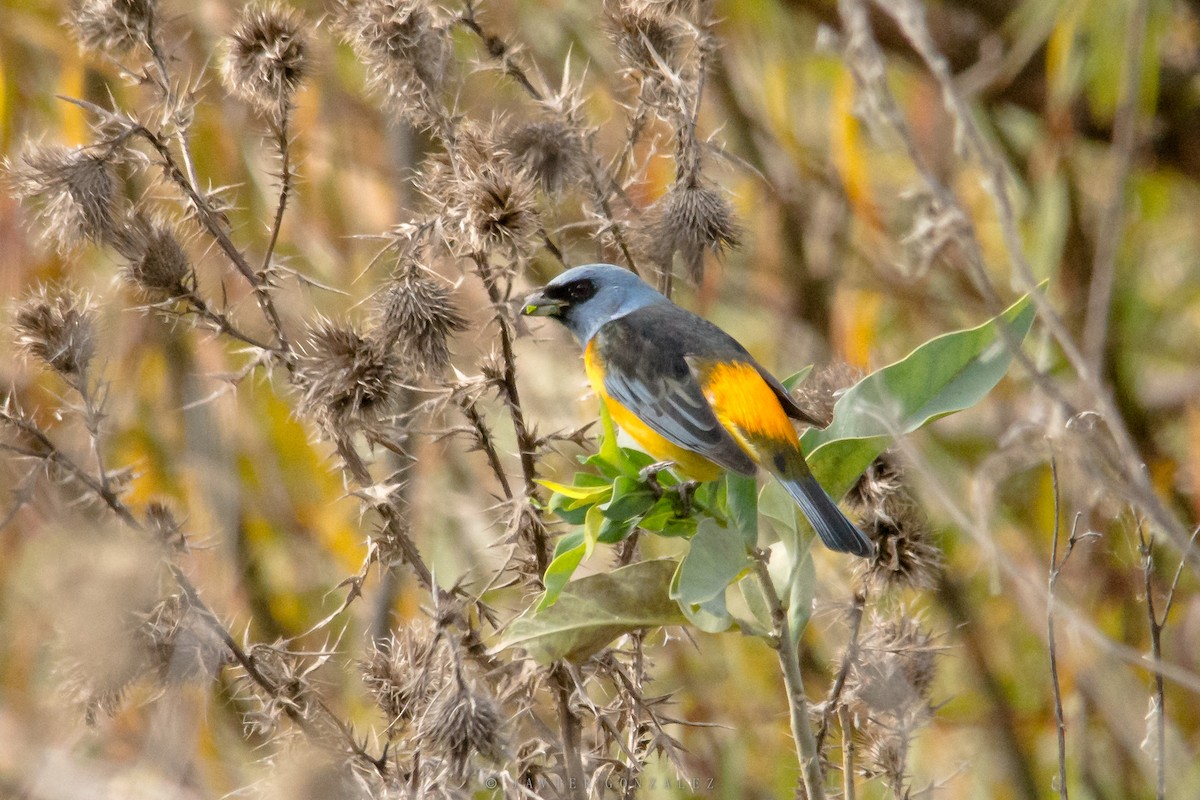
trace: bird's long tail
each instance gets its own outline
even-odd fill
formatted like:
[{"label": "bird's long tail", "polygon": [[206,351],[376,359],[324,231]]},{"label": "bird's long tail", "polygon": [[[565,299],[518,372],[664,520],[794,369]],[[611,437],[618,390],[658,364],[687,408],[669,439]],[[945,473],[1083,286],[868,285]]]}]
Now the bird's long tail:
[{"label": "bird's long tail", "polygon": [[873,554],[874,547],[870,540],[847,518],[808,470],[801,475],[786,476],[776,473],[776,476],[787,491],[795,500],[826,546],[833,550],[867,557]]}]

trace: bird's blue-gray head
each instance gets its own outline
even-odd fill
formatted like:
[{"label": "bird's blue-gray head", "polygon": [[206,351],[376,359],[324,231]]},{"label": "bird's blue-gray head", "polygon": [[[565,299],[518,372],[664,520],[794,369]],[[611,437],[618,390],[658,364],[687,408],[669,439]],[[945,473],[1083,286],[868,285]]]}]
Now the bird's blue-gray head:
[{"label": "bird's blue-gray head", "polygon": [[559,275],[540,290],[530,295],[524,302],[523,313],[527,315],[553,317],[563,323],[582,344],[586,344],[605,323],[646,306],[670,301],[635,274],[618,266],[606,264],[592,264],[572,268]]}]

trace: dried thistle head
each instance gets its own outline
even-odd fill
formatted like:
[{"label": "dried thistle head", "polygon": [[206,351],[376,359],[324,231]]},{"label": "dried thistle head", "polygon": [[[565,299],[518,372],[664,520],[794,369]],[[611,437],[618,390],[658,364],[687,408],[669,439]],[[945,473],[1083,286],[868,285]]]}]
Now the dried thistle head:
[{"label": "dried thistle head", "polygon": [[556,193],[580,180],[585,174],[583,138],[580,131],[564,119],[552,117],[516,126],[507,132],[503,144],[513,163],[527,172],[549,194]]},{"label": "dried thistle head", "polygon": [[147,507],[145,516],[147,532],[169,552],[183,552],[187,550],[187,541],[181,525],[175,516],[174,512],[164,503],[159,501],[152,501]]},{"label": "dried thistle head", "polygon": [[647,214],[641,232],[651,259],[665,272],[671,271],[675,253],[679,252],[691,280],[698,282],[703,276],[703,259],[706,249],[720,256],[729,248],[738,246],[740,239],[740,228],[736,222],[731,204],[720,191],[699,181],[684,180],[675,183],[666,195],[654,204]]},{"label": "dried thistle head", "polygon": [[51,291],[43,288],[22,302],[17,308],[15,318],[16,344],[28,355],[40,361],[69,381],[78,382],[84,379],[95,351],[95,311],[91,298],[87,295],[64,289]]},{"label": "dried thistle head", "polygon": [[148,651],[152,653],[160,680],[173,685],[208,679],[214,675],[227,653],[224,643],[210,625],[206,624],[181,595],[171,595],[160,601],[145,617],[140,630]]},{"label": "dried thistle head", "polygon": [[535,192],[532,182],[525,173],[488,165],[477,174],[465,180],[460,187],[458,226],[466,244],[473,253],[486,253],[498,248],[507,249],[514,254],[528,252],[540,227],[535,201]]},{"label": "dried thistle head", "polygon": [[927,719],[930,713],[930,697],[935,671],[936,650],[932,635],[923,627],[919,618],[910,611],[903,610],[894,617],[874,616],[862,634],[859,644],[859,656],[852,669],[845,688],[847,702],[861,704],[869,718],[907,724]]},{"label": "dried thistle head", "polygon": [[424,372],[439,374],[449,367],[450,357],[448,338],[452,333],[466,329],[467,321],[459,312],[450,289],[424,274],[422,269],[413,261],[400,268],[398,277],[383,289],[377,298],[377,324],[381,338],[390,346],[396,346]]},{"label": "dried thistle head", "polygon": [[883,587],[906,588],[933,588],[942,563],[941,552],[932,541],[927,519],[905,488],[901,463],[892,451],[885,451],[871,463],[846,496],[846,503],[858,512],[860,527],[876,545],[875,557],[861,567],[869,579]]},{"label": "dried thistle head", "polygon": [[434,98],[444,82],[450,55],[449,29],[441,23],[427,0],[339,0],[335,16],[342,35],[365,65],[368,85],[383,96],[386,103],[399,113],[412,115],[415,122],[427,124],[438,113]]},{"label": "dried thistle head", "polygon": [[444,755],[449,761],[455,774],[464,775],[472,756],[479,755],[494,762],[502,759],[506,746],[503,730],[503,717],[497,703],[490,695],[473,690],[460,673],[439,692],[420,721],[417,737],[421,743]]},{"label": "dried thistle head", "polygon": [[684,32],[681,22],[670,13],[671,9],[664,4],[642,2],[638,0],[620,0],[608,6],[608,26],[609,34],[616,46],[619,59],[626,68],[644,76],[661,75],[661,64],[672,70],[676,68]]},{"label": "dried thistle head", "polygon": [[836,361],[817,368],[798,386],[792,391],[792,396],[804,410],[827,425],[833,421],[835,405],[841,394],[861,377],[861,373],[846,362]]},{"label": "dried thistle head", "polygon": [[222,70],[223,81],[231,93],[279,121],[290,106],[293,96],[307,75],[308,61],[307,25],[302,15],[293,9],[272,3],[247,6],[228,38],[228,47]]},{"label": "dried thistle head", "polygon": [[120,235],[116,247],[128,261],[122,274],[128,282],[153,302],[172,299],[188,294],[195,280],[191,263],[171,224],[164,221],[151,221],[139,215]]},{"label": "dried thistle head", "polygon": [[73,4],[66,23],[83,49],[101,53],[122,54],[149,42],[158,5],[155,0],[79,0]]},{"label": "dried thistle head", "polygon": [[43,236],[56,244],[60,252],[66,252],[84,241],[104,243],[112,240],[116,226],[117,184],[111,168],[121,159],[120,149],[113,147],[84,147],[70,148],[58,145],[40,145],[31,147],[15,160],[5,159],[4,171],[15,196],[20,202],[31,204]]},{"label": "dried thistle head", "polygon": [[100,529],[84,524],[49,533],[40,550],[27,557],[36,572],[25,591],[32,591],[32,600],[54,620],[58,671],[67,693],[80,703],[90,724],[100,715],[115,713],[127,689],[144,677],[155,675],[160,662],[145,625],[147,617],[159,602],[159,587],[163,568],[159,553],[146,540],[116,530]]},{"label": "dried thistle head", "polygon": [[321,319],[310,331],[298,364],[297,372],[305,392],[300,402],[305,409],[319,418],[331,434],[339,434],[359,428],[371,427],[389,413],[401,388],[404,375],[402,358],[397,351],[374,338],[364,337],[352,328]]},{"label": "dried thistle head", "polygon": [[438,657],[440,642],[429,625],[414,624],[384,642],[377,642],[367,657],[359,663],[364,683],[374,696],[389,724],[389,736],[395,736],[402,732],[396,723],[416,721],[424,714],[431,700],[447,681],[449,662],[443,657]]}]

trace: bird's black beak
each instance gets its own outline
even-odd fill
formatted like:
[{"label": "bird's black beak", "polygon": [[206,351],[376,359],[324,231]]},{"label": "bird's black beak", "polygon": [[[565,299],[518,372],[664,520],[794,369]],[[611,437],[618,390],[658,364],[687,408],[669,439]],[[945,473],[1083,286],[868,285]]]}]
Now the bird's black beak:
[{"label": "bird's black beak", "polygon": [[558,316],[567,304],[561,300],[552,299],[546,296],[543,291],[538,291],[529,295],[525,300],[522,306],[522,314],[528,316]]}]

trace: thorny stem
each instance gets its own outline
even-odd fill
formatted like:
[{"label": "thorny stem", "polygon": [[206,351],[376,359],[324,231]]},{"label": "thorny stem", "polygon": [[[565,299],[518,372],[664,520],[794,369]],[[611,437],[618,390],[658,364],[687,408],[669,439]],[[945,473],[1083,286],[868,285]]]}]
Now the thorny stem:
[{"label": "thorny stem", "polygon": [[846,649],[843,655],[839,669],[823,707],[823,714],[816,733],[816,751],[821,752],[832,715],[838,712],[840,698],[851,670],[858,659],[860,634],[867,598],[867,593],[865,588],[856,592],[848,615],[850,631]]},{"label": "thorny stem", "polygon": [[148,142],[159,155],[163,169],[169,179],[181,188],[202,225],[217,245],[252,288],[258,303],[274,333],[285,364],[289,370],[294,369],[294,361],[289,340],[284,332],[282,322],[265,279],[254,272],[243,254],[230,238],[221,217],[199,193],[186,175],[182,172],[169,147],[156,133],[141,125],[137,125],[133,132]]},{"label": "thorny stem", "polygon": [[[586,170],[595,203],[601,210],[606,230],[611,232],[630,270],[638,274],[637,265],[622,229],[616,219],[609,199],[611,195],[610,187],[621,195],[621,189],[615,178],[606,171],[595,151],[590,137],[583,137],[587,161]],[[511,56],[511,48],[500,38],[486,31],[474,16],[474,6],[470,2],[458,21],[480,39],[491,58],[500,62],[505,74],[514,79],[534,101],[544,106],[548,105],[543,94],[535,87],[525,71]],[[601,173],[605,176],[608,188],[600,178]]]},{"label": "thorny stem", "polygon": [[767,554],[763,551],[757,551],[754,558],[754,567],[761,589],[770,609],[773,623],[773,634],[769,644],[777,651],[783,675],[790,713],[791,726],[799,765],[808,800],[826,800],[821,770],[820,757],[809,721],[808,704],[804,690],[799,658],[799,643],[789,624],[786,612],[776,591],[767,567]]},{"label": "thorny stem", "polygon": [[[5,449],[54,463],[64,469],[96,496],[124,523],[133,530],[144,533],[147,529],[115,491],[108,487],[59,449],[44,431],[28,420],[4,410],[0,410],[0,421],[6,422],[35,440],[42,449],[38,452],[7,445]],[[252,658],[237,642],[229,631],[202,599],[195,587],[176,564],[168,562],[168,566],[177,584],[191,606],[218,637],[249,678],[271,697],[283,697],[288,693],[260,671]],[[318,706],[344,735],[351,751],[375,768],[381,776],[387,776],[386,754],[378,758],[372,756],[357,742],[349,725],[340,720],[325,705],[318,702]],[[288,715],[305,734],[315,739],[320,734],[302,713],[290,703],[283,703],[283,707]]]},{"label": "thorny stem", "polygon": [[459,406],[474,430],[476,442],[483,451],[494,474],[498,481],[507,500],[512,500],[514,496],[511,485],[494,443],[491,431],[484,416],[479,410],[475,400],[464,397],[459,400]]},{"label": "thorny stem", "polygon": [[580,721],[570,707],[571,679],[562,663],[558,663],[552,669],[552,676],[556,695],[567,781],[565,796],[577,800],[583,800],[586,796],[586,788],[581,756]]},{"label": "thorny stem", "polygon": [[280,232],[284,215],[287,207],[294,178],[290,164],[290,148],[288,138],[288,110],[284,108],[277,125],[273,125],[276,145],[280,159],[280,184],[277,204],[268,245],[264,254],[259,274],[266,275],[270,267]]},{"label": "thorny stem", "polygon": [[[500,330],[501,353],[504,364],[502,388],[516,437],[521,464],[526,497],[531,499],[537,497],[536,443],[527,426],[520,399],[516,376],[516,364],[513,342],[514,337],[511,323],[503,310],[506,299],[484,254],[475,254],[473,258],[495,311],[495,319]],[[539,578],[544,573],[549,561],[548,545],[543,531],[538,527],[534,532],[534,549]]]}]

